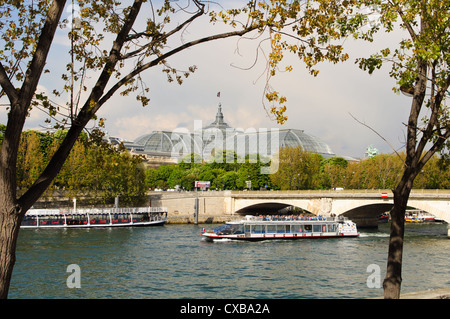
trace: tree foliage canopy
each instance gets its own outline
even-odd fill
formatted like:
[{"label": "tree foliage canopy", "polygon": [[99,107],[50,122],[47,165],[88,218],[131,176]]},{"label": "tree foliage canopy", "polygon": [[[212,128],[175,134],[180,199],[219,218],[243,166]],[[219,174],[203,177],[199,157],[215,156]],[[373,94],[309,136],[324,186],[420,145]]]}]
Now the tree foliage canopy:
[{"label": "tree foliage canopy", "polygon": [[[88,197],[92,203],[112,203],[117,195],[121,197],[120,202],[125,205],[140,205],[145,196],[147,189],[145,182],[145,170],[142,158],[131,154],[121,145],[112,145],[103,140],[103,133],[99,129],[90,135],[84,134],[78,139],[61,170],[47,190],[44,196],[51,199],[56,195],[72,198]],[[31,130],[23,132],[18,154],[18,163],[17,176],[19,193],[26,191],[41,173],[66,134],[68,130],[60,130],[53,133],[45,133]]]},{"label": "tree foliage canopy", "polygon": [[[278,155],[278,171],[271,175],[261,174],[260,169],[262,165],[261,161],[251,162],[247,158],[244,163],[225,161],[213,161],[201,163],[181,162],[176,165],[165,165],[158,168],[150,168],[146,170],[145,183],[151,189],[172,189],[178,187],[183,190],[193,190],[195,181],[201,180],[210,181],[212,190],[240,190],[247,189],[246,181],[250,179],[253,190],[265,189],[298,190],[314,190],[344,188],[349,189],[394,189],[402,176],[405,153],[400,154],[400,158],[395,154],[382,154],[359,161],[348,161],[341,157],[335,157],[324,159],[321,155],[308,152],[299,147],[294,148],[281,148]],[[414,188],[425,189],[450,189],[450,161],[445,158],[433,156],[429,163],[419,175],[415,181]]]}]

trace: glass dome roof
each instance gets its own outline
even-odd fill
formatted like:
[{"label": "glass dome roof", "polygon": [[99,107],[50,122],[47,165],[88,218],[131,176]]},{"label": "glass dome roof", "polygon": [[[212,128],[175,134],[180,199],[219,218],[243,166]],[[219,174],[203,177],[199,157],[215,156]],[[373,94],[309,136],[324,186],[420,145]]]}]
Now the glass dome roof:
[{"label": "glass dome roof", "polygon": [[279,130],[274,130],[246,132],[241,133],[237,132],[234,136],[228,137],[225,146],[234,145],[234,149],[238,155],[243,156],[250,154],[259,154],[269,156],[273,156],[278,152],[279,148],[286,147],[295,147],[299,146],[308,152],[320,154],[325,158],[333,157],[335,154],[328,145],[318,138],[307,134],[300,130],[291,129]]},{"label": "glass dome roof", "polygon": [[139,149],[139,151],[150,155],[155,155],[175,157],[182,156],[186,154],[190,154],[192,152],[200,154],[202,149],[202,142],[197,138],[188,133],[165,131],[155,131],[151,133],[143,135],[135,140],[133,147]]},{"label": "glass dome roof", "polygon": [[245,131],[239,131],[232,128],[225,122],[220,103],[219,105],[216,120],[201,130],[194,133],[191,133],[186,130],[181,132],[175,131],[155,131],[137,138],[134,142],[126,145],[130,149],[152,156],[163,156],[175,158],[181,157],[191,153],[201,154],[204,160],[208,160],[218,149],[234,150],[238,155],[243,157],[250,154],[260,154],[266,156],[272,156],[276,154],[281,147],[295,147],[300,146],[305,150],[312,153],[317,153],[326,158],[336,156],[327,144],[318,138],[305,133],[301,130],[293,129],[270,129],[264,130],[248,129]]},{"label": "glass dome roof", "polygon": [[280,147],[294,147],[301,146],[305,150],[309,152],[321,154],[325,157],[331,157],[335,155],[329,146],[324,142],[318,138],[314,136],[306,134],[301,130],[289,129],[287,130],[280,130]]}]

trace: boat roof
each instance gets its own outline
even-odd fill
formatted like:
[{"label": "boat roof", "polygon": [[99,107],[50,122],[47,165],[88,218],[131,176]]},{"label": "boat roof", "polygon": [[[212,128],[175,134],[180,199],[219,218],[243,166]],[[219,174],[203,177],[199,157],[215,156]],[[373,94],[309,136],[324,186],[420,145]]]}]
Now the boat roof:
[{"label": "boat roof", "polygon": [[61,210],[57,209],[31,209],[27,211],[25,215],[29,216],[46,215],[62,215],[63,213]]},{"label": "boat roof", "polygon": [[78,209],[75,211],[71,209],[31,209],[26,212],[25,216],[36,216],[59,215],[75,215],[98,214],[109,214],[107,213],[116,214],[121,214],[134,213],[132,214],[141,213],[160,213],[167,212],[167,209],[164,207],[136,207],[134,208],[96,208]]},{"label": "boat roof", "polygon": [[262,216],[247,215],[242,219],[227,222],[226,224],[231,224],[229,225],[238,224],[263,224],[268,225],[287,224],[291,224],[296,223],[301,224],[322,223],[320,224],[327,223],[331,223],[349,221],[348,217],[321,217],[321,219],[286,219],[282,220],[276,219],[266,219]]}]

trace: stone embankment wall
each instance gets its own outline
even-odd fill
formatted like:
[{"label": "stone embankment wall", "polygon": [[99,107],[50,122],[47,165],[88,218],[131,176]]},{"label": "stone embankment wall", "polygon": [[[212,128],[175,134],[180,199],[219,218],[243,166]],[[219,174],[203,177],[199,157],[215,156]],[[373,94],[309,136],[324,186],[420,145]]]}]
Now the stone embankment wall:
[{"label": "stone embankment wall", "polygon": [[[153,192],[149,193],[146,203],[142,206],[150,205],[153,207],[166,207],[168,212],[168,223],[195,223],[195,206],[196,198],[198,198],[198,223],[222,223],[236,218],[231,209],[231,199],[225,198],[223,192],[200,192],[195,193],[191,192]],[[73,199],[57,195],[51,198],[42,198],[32,207],[37,208],[69,209],[73,207]],[[77,208],[106,207],[113,207],[114,203],[106,204],[93,204],[89,199],[79,198],[77,201]]]},{"label": "stone embankment wall", "polygon": [[222,223],[236,218],[231,209],[231,201],[224,197],[222,192],[199,192],[195,193],[187,192],[154,192],[148,195],[151,206],[158,207],[166,207],[168,212],[168,223],[195,223],[195,208],[196,198],[198,198],[198,223]]}]

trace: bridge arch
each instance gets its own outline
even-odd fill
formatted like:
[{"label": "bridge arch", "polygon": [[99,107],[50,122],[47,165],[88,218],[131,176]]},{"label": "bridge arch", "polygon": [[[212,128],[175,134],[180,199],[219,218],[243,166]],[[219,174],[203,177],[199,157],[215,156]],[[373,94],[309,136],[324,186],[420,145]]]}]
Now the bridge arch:
[{"label": "bridge arch", "polygon": [[393,206],[393,203],[375,203],[371,204],[367,204],[354,207],[346,211],[336,213],[337,217],[341,215],[347,217],[357,224],[359,228],[360,227],[365,227],[374,228],[378,227],[378,216],[382,214],[391,210]]},{"label": "bridge arch", "polygon": [[[367,204],[355,200],[350,207],[340,207],[339,200],[333,202],[333,207],[332,211],[336,216],[342,215],[356,221],[366,219],[368,223],[369,220],[375,218],[385,212],[389,212],[393,207],[393,200],[386,200],[385,202],[375,201],[373,203]],[[450,209],[450,205],[448,201],[436,201],[430,200],[426,201],[419,199],[410,199],[407,204],[409,209],[421,210],[450,224],[450,215],[445,211]],[[375,224],[374,219],[371,224]]]},{"label": "bridge arch", "polygon": [[376,203],[374,204],[369,204],[356,207],[340,214],[351,219],[353,217],[367,217],[371,218],[375,217],[375,218],[382,214],[391,210],[393,206],[393,204],[389,203]]},{"label": "bridge arch", "polygon": [[302,207],[294,205],[291,203],[272,201],[274,202],[266,202],[262,203],[254,204],[240,208],[235,213],[239,215],[259,215],[276,214],[292,212],[291,208],[292,206],[295,211],[296,209],[299,213],[304,212],[312,213]]},{"label": "bridge arch", "polygon": [[327,215],[322,212],[329,210],[327,206],[322,210],[321,207],[329,205],[327,200],[324,206],[321,202],[321,199],[294,199],[272,198],[257,198],[253,197],[251,198],[240,198],[234,202],[234,213],[239,215],[254,214],[274,214],[289,207],[293,207],[303,211],[317,215]]}]

